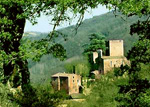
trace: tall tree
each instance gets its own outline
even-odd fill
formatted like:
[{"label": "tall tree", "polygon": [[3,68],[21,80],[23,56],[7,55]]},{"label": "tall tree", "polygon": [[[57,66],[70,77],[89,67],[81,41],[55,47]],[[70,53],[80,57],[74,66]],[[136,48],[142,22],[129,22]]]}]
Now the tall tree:
[{"label": "tall tree", "polygon": [[85,49],[84,50],[84,55],[85,53],[88,57],[88,60],[90,64],[91,68],[91,71],[96,70],[98,70],[99,66],[99,62],[98,64],[99,61],[99,57],[98,60],[95,61],[97,62],[96,65],[93,61],[93,52],[97,52],[99,49],[103,50],[104,53],[106,49],[106,45],[105,36],[104,36],[101,34],[94,34],[96,33],[89,35],[89,43],[84,45]]},{"label": "tall tree", "polygon": [[84,53],[90,54],[98,50],[98,49],[102,49],[103,51],[106,50],[105,38],[106,37],[101,34],[94,34],[96,33],[89,35],[89,44],[85,44],[84,47],[85,45]]},{"label": "tall tree", "polygon": [[[66,16],[66,11],[68,7],[68,1],[64,2],[65,1],[50,0],[46,2],[43,1],[33,0],[4,0],[0,2],[0,43],[1,41],[0,48],[0,55],[3,67],[4,75],[4,83],[6,83],[12,76],[18,74],[16,73],[21,73],[22,83],[22,85],[28,84],[30,83],[27,59],[31,57],[32,55],[35,56],[31,58],[36,59],[44,54],[51,53],[55,56],[61,58],[65,55],[65,51],[63,47],[59,44],[55,43],[53,37],[60,35],[55,32],[54,33],[55,28],[61,21],[68,20],[69,17]],[[22,44],[22,39],[24,31],[25,21],[27,19],[31,21],[34,25],[36,22],[36,17],[40,17],[41,13],[42,12],[47,15],[52,15],[53,17],[52,22],[53,20],[54,24],[53,32],[47,36],[50,38],[39,41],[33,42],[35,43],[30,43]],[[31,50],[29,51],[34,51],[32,52],[28,53],[28,48],[31,48],[34,47],[35,51]],[[83,8],[81,7],[78,9],[80,10]]]},{"label": "tall tree", "polygon": [[[74,18],[78,16],[78,12],[80,16],[77,25],[77,29],[81,22],[82,22],[85,10],[89,8],[89,7],[94,8],[98,5],[98,4],[91,1],[81,0],[77,1],[71,0],[46,0],[48,1],[41,0],[43,1],[35,0],[1,0],[0,3],[0,59],[2,63],[4,75],[4,83],[11,79],[14,80],[14,84],[21,79],[17,78],[14,78],[16,74],[20,74],[21,72],[21,77],[19,78],[22,78],[21,82],[22,86],[23,86],[30,83],[27,58],[28,59],[29,58],[35,59],[39,59],[43,54],[47,54],[51,53],[56,57],[58,57],[62,59],[65,54],[65,49],[59,44],[55,42],[54,43],[54,38],[61,34],[57,32],[56,33],[55,28],[63,21],[69,21]],[[53,30],[48,36],[48,38],[40,40],[41,41],[35,41],[33,44],[29,41],[24,42],[22,39],[23,36],[25,23],[26,19],[30,20],[33,24],[36,24],[36,17],[40,17],[41,13],[43,14],[52,16],[52,22],[54,25]],[[72,17],[68,16],[68,12],[72,12],[73,13]]]},{"label": "tall tree", "polygon": [[[116,5],[123,13],[129,17],[134,16],[132,15],[137,15],[141,17],[144,16],[148,17],[147,18],[146,20],[139,21],[130,26],[130,34],[136,34],[140,35],[139,40],[135,45],[129,52],[128,55],[128,60],[129,58],[131,62],[131,66],[129,69],[129,83],[128,85],[120,86],[120,93],[122,93],[124,97],[121,97],[119,100],[120,103],[122,100],[121,106],[133,107],[144,106],[149,106],[149,102],[146,102],[144,105],[143,101],[140,101],[140,97],[144,95],[143,93],[145,93],[149,90],[150,86],[149,80],[146,78],[144,78],[144,79],[140,77],[139,73],[141,70],[141,65],[144,64],[149,66],[150,64],[150,30],[149,32],[150,26],[150,22],[149,18],[150,14],[150,5],[148,0],[142,0],[140,1],[132,0],[130,1],[124,1],[123,0],[124,4],[120,3],[119,5]],[[119,6],[123,5],[122,6],[122,7]]]}]

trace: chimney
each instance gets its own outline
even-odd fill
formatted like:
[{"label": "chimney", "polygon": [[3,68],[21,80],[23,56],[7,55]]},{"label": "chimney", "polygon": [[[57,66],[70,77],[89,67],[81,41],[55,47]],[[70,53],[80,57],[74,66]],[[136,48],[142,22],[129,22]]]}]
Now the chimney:
[{"label": "chimney", "polygon": [[99,58],[97,57],[101,58],[102,56],[102,49],[98,49],[100,50],[97,50],[97,52],[93,52],[93,62],[96,63],[96,58]]},{"label": "chimney", "polygon": [[75,65],[73,67],[73,74],[76,74]]},{"label": "chimney", "polygon": [[102,49],[99,49],[98,51],[100,59],[103,55],[102,52]]},{"label": "chimney", "polygon": [[96,58],[98,58],[98,52],[93,52],[93,62],[96,63]]}]

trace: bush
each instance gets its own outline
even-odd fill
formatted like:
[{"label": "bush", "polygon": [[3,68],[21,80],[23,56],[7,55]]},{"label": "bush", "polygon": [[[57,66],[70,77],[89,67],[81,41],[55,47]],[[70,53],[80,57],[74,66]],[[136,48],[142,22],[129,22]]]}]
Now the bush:
[{"label": "bush", "polygon": [[123,66],[122,64],[120,68],[118,67],[119,68],[114,68],[114,75],[117,76],[121,76],[126,72],[128,72],[129,68],[129,66],[127,65]]},{"label": "bush", "polygon": [[14,98],[17,100],[18,104],[19,104],[23,107],[56,107],[65,99],[69,98],[67,94],[64,92],[58,92],[52,93],[51,89],[52,90],[49,86],[49,88],[47,87],[42,87],[34,88],[30,86],[29,86],[25,92],[23,94],[22,92],[17,94],[18,95]]},{"label": "bush", "polygon": [[19,107],[19,105],[14,101],[13,101],[12,97],[12,93],[10,91],[9,87],[6,86],[0,83],[0,107]]},{"label": "bush", "polygon": [[139,107],[150,107],[150,90],[148,89],[145,93],[141,93],[137,99],[139,103]]},{"label": "bush", "polygon": [[88,77],[90,73],[90,66],[88,62],[84,59],[77,59],[75,60],[70,63],[66,63],[65,68],[67,73],[73,73],[74,69],[75,71],[75,73],[81,75],[83,77]]},{"label": "bush", "polygon": [[[150,101],[149,96],[150,92],[149,88],[150,90],[150,81],[149,83],[150,75],[149,77],[150,72],[150,68],[149,64],[141,63],[137,65],[136,66],[135,72],[132,66],[131,70],[130,68],[129,70],[129,75],[128,73],[129,80],[128,84],[121,84],[120,87],[120,91],[119,89],[120,97],[119,95],[117,99],[120,103],[119,106],[124,107],[124,106],[129,107],[133,106],[136,107],[150,107]],[[133,64],[137,64],[136,61],[135,63],[131,63]]]},{"label": "bush", "polygon": [[146,79],[150,80],[150,64],[145,64],[141,63],[140,66],[141,64],[141,69],[138,74],[138,77],[142,79]]}]

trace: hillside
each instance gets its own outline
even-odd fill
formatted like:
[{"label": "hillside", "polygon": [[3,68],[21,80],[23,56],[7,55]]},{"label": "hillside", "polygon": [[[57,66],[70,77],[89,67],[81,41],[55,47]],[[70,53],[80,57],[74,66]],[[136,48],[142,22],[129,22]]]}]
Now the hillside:
[{"label": "hillside", "polygon": [[[70,26],[66,28],[60,29],[59,31],[67,35],[67,41],[65,41],[61,38],[58,39],[58,42],[63,44],[67,51],[67,54],[68,58],[66,61],[62,62],[57,59],[55,59],[50,55],[46,55],[42,57],[40,62],[36,63],[31,61],[29,61],[29,67],[31,74],[31,81],[37,82],[38,81],[45,81],[49,80],[51,74],[55,73],[56,72],[64,72],[65,70],[64,65],[68,62],[67,60],[76,60],[76,59],[80,60],[80,57],[76,57],[78,56],[82,56],[83,48],[82,46],[86,43],[88,43],[89,42],[88,37],[89,34],[94,33],[101,33],[105,36],[107,40],[114,39],[122,39],[124,40],[125,54],[127,54],[127,51],[133,46],[134,42],[138,40],[138,36],[134,35],[135,36],[131,36],[129,33],[130,25],[138,20],[139,18],[135,16],[136,17],[127,18],[123,16],[119,13],[118,12],[119,16],[115,17],[115,15],[111,12],[98,16],[94,16],[93,18],[84,20],[82,24],[79,28],[76,35],[74,30],[75,26]],[[46,37],[47,34],[46,33],[32,32],[28,32],[24,34],[30,36],[27,36],[27,37],[33,40],[37,40]],[[125,20],[125,21],[123,20],[124,18]],[[34,34],[34,36],[31,35]]]},{"label": "hillside", "polygon": [[[68,37],[68,41],[64,43],[63,41],[65,47],[67,47],[68,56],[71,57],[75,55],[81,54],[83,50],[82,45],[88,42],[88,35],[92,33],[101,33],[106,36],[107,41],[108,40],[113,39],[122,39],[124,40],[125,54],[133,45],[133,43],[139,38],[136,36],[131,36],[129,33],[130,25],[139,19],[137,18],[139,17],[133,17],[126,19],[124,16],[123,18],[127,20],[125,21],[119,16],[115,17],[115,15],[111,12],[105,14],[104,15],[96,16],[90,19],[85,20],[78,30],[77,35],[74,36],[74,26],[71,26],[64,29],[59,30],[64,33],[69,35]],[[70,44],[72,45],[69,45]]]}]

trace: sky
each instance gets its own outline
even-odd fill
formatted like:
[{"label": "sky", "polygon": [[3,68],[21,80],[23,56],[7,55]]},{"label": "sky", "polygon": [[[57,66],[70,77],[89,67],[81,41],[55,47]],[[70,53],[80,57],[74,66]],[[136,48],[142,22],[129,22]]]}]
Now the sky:
[{"label": "sky", "polygon": [[[41,17],[36,20],[38,20],[38,24],[37,24],[33,26],[27,19],[25,27],[25,32],[33,31],[38,32],[47,33],[51,31],[52,31],[53,25],[49,24],[51,19],[51,18],[47,16],[41,15]],[[94,16],[100,15],[106,13],[110,11],[104,6],[99,5],[96,9],[90,10],[92,9],[88,9],[88,12],[85,13],[84,19],[88,19],[93,17]],[[65,23],[62,24],[55,29],[58,29],[63,28],[69,26],[69,24]],[[75,24],[77,20],[78,19],[74,19],[73,23],[71,23],[71,25]]]}]

